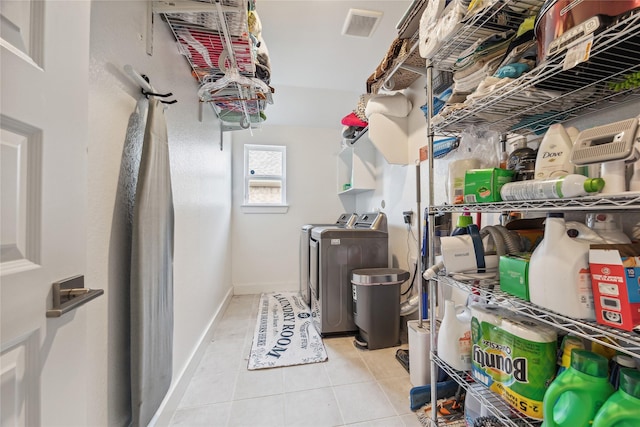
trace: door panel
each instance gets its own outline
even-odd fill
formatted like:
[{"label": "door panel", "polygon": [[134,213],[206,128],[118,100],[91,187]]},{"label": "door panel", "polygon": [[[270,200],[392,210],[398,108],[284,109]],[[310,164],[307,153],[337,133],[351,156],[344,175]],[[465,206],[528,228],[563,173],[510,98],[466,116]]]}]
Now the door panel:
[{"label": "door panel", "polygon": [[57,319],[46,319],[46,310],[52,306],[51,286],[53,282],[85,272],[85,240],[86,166],[88,130],[88,86],[90,2],[56,1],[2,0],[0,4],[0,72],[2,76],[0,95],[0,175],[2,195],[0,229],[0,372],[2,425],[87,425],[86,398],[90,370],[86,355],[88,308],[93,302]]}]

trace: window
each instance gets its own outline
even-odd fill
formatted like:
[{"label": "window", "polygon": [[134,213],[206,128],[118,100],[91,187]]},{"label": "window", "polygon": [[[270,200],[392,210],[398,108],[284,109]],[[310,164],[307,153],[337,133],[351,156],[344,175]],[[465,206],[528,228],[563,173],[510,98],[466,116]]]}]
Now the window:
[{"label": "window", "polygon": [[258,145],[250,145],[248,144],[244,146],[244,159],[245,163],[244,172],[244,206],[253,206],[270,207],[279,206],[281,207],[286,205],[286,146]]}]

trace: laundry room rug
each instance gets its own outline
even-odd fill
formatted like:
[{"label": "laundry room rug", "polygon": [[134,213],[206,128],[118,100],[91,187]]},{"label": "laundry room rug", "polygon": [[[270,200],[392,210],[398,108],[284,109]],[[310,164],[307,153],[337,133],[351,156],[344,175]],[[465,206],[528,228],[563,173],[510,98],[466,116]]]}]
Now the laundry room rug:
[{"label": "laundry room rug", "polygon": [[263,293],[260,300],[258,316],[248,363],[248,370],[253,370],[321,362],[327,360],[327,354],[321,337],[312,323],[310,307],[301,299],[299,294],[292,292],[281,292],[277,293]]}]

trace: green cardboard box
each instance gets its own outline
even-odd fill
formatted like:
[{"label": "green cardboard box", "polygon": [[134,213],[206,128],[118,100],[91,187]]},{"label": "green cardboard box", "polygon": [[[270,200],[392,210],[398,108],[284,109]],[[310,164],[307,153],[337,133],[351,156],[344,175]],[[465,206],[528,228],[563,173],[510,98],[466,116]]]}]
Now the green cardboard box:
[{"label": "green cardboard box", "polygon": [[531,253],[518,253],[514,254],[504,255],[500,257],[499,266],[499,273],[500,287],[502,291],[521,298],[526,301],[530,301],[529,295],[528,272]]},{"label": "green cardboard box", "polygon": [[512,181],[515,171],[497,168],[489,169],[475,169],[467,170],[465,174],[464,197],[465,203],[477,203],[498,202],[502,201],[500,194],[500,189],[504,184]]}]

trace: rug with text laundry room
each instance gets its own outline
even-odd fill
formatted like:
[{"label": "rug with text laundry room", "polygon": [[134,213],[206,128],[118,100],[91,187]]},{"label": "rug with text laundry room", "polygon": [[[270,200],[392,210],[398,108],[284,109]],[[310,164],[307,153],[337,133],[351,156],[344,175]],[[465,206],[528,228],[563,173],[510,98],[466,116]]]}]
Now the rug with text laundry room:
[{"label": "rug with text laundry room", "polygon": [[275,293],[263,293],[260,299],[258,315],[248,362],[248,370],[253,370],[321,362],[327,360],[327,354],[321,337],[312,323],[312,318],[309,306],[301,299],[300,295],[294,292],[277,292]]}]

